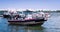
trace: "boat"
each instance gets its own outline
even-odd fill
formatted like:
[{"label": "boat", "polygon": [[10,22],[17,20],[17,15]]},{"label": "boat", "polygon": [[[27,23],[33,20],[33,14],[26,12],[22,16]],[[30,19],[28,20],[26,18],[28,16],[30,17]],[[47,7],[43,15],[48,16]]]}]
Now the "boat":
[{"label": "boat", "polygon": [[8,12],[4,12],[3,15],[4,18],[9,18],[10,17],[10,13]]},{"label": "boat", "polygon": [[48,15],[49,17],[48,13],[39,12],[39,13],[27,14],[28,15],[23,14],[15,15],[16,16],[11,18],[13,19],[8,19],[9,24],[13,24],[26,25],[31,25],[38,24],[42,25],[44,22],[48,20]]},{"label": "boat", "polygon": [[7,11],[9,12],[5,12],[3,15],[4,18],[11,18],[16,15],[19,15],[17,14],[19,13],[15,12]]}]

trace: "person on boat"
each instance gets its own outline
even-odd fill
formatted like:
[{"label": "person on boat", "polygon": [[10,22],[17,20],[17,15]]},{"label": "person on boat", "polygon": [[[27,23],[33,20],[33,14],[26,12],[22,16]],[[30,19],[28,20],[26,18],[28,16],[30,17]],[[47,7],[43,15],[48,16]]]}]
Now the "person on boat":
[{"label": "person on boat", "polygon": [[19,16],[20,15],[15,15],[15,17],[14,18],[18,20]]}]

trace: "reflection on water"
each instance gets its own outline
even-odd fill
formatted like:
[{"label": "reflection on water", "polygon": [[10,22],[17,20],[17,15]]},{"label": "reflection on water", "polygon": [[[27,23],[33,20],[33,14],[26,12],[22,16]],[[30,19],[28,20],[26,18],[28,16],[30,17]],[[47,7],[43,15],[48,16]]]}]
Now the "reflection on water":
[{"label": "reflection on water", "polygon": [[41,32],[44,28],[41,26],[26,26],[14,25],[9,25],[9,31],[12,32]]},{"label": "reflection on water", "polygon": [[60,13],[51,13],[51,17],[47,20],[49,21],[46,21],[41,27],[40,25],[34,26],[27,26],[15,25],[9,25],[7,21],[7,19],[3,18],[0,17],[0,32],[60,32],[60,24],[59,26],[60,22]]}]

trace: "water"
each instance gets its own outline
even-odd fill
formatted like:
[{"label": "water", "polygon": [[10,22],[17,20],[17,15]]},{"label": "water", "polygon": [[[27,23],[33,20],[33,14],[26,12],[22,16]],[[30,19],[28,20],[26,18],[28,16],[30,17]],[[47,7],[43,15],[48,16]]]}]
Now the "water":
[{"label": "water", "polygon": [[50,17],[48,20],[49,21],[46,21],[41,27],[40,25],[36,26],[26,26],[14,25],[8,25],[7,19],[0,17],[0,32],[60,32],[60,13],[50,13],[51,16]]}]

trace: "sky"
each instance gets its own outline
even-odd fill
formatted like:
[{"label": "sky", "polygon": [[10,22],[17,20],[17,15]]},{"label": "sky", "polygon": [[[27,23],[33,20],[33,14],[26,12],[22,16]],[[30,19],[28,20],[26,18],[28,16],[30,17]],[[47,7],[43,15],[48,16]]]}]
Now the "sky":
[{"label": "sky", "polygon": [[54,10],[60,10],[60,0],[0,0],[0,9],[42,9],[45,10],[43,9]]}]

